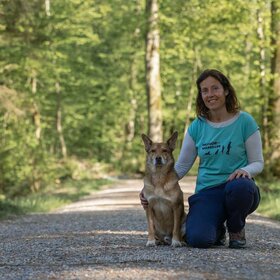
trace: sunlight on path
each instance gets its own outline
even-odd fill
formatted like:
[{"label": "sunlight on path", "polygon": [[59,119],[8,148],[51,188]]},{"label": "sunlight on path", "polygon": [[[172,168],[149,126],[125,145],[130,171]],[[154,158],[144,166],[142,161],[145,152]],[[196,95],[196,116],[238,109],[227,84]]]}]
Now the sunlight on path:
[{"label": "sunlight on path", "polygon": [[[93,194],[77,202],[56,211],[60,213],[73,212],[103,211],[107,211],[127,209],[133,209],[137,207],[141,209],[139,198],[139,193],[143,186],[143,180],[139,179],[140,180],[121,180],[117,181],[113,186],[108,187]],[[185,194],[185,202],[188,195],[194,192],[195,177],[190,177],[186,180],[182,180],[180,183],[182,189]]]}]

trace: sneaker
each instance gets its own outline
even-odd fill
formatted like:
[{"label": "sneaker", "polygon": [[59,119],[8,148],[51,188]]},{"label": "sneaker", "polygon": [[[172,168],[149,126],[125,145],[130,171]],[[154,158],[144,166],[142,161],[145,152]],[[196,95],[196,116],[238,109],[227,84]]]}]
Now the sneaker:
[{"label": "sneaker", "polygon": [[245,248],[246,243],[245,234],[245,230],[244,228],[239,232],[235,233],[231,232],[229,232],[229,248],[238,249]]}]

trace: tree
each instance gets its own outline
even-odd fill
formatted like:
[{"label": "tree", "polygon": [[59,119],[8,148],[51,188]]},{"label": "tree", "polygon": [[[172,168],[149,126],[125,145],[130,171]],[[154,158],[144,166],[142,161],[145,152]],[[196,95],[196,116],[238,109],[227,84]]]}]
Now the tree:
[{"label": "tree", "polygon": [[[272,36],[271,41],[272,52],[271,63],[271,75],[272,73],[271,86],[272,92],[273,94],[271,99],[270,97],[271,119],[272,128],[276,128],[280,122],[280,5],[279,1],[271,0],[271,32]],[[276,134],[276,143],[272,146],[274,146],[273,157],[280,157],[279,151],[280,143],[280,133],[278,128]]]},{"label": "tree", "polygon": [[157,0],[146,0],[147,25],[146,42],[146,84],[148,107],[148,134],[153,141],[162,141],[163,136],[162,131],[162,114],[161,101],[160,60],[159,50],[160,46],[160,37],[158,24],[158,19],[159,9]]},{"label": "tree", "polygon": [[151,138],[159,142],[175,130],[179,131],[179,142],[183,139],[185,129],[195,116],[194,104],[197,91],[195,81],[204,68],[217,68],[229,76],[237,92],[243,108],[254,116],[260,125],[265,144],[266,165],[277,166],[273,162],[278,156],[280,136],[276,130],[280,117],[279,1],[273,0],[237,1],[189,0],[135,0],[131,1],[115,0],[94,0],[90,1],[72,0],[53,1],[49,0],[1,0],[0,5],[0,75],[0,93],[0,117],[0,162],[0,191],[10,195],[37,189],[55,178],[71,176],[71,170],[67,162],[80,161],[103,162],[125,172],[143,170],[144,157],[142,143],[139,135],[147,129]]}]

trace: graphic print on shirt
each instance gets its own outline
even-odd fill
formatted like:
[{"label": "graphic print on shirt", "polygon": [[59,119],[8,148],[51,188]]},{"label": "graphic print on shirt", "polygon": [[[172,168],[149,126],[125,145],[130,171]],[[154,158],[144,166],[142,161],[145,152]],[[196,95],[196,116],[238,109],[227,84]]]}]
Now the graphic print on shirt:
[{"label": "graphic print on shirt", "polygon": [[227,151],[226,154],[229,155],[230,153],[231,145],[231,141],[230,141],[227,147]]},{"label": "graphic print on shirt", "polygon": [[204,155],[207,156],[209,156],[215,154],[215,155],[220,154],[218,153],[224,154],[225,151],[225,154],[230,155],[230,152],[232,147],[232,143],[230,140],[225,146],[220,144],[220,142],[216,141],[212,141],[214,142],[206,143],[202,144],[202,150],[204,151]]}]

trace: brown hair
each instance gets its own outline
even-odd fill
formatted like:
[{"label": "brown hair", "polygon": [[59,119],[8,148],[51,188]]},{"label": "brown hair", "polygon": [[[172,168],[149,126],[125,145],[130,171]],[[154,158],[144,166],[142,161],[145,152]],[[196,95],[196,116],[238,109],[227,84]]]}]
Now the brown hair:
[{"label": "brown hair", "polygon": [[202,98],[200,85],[202,81],[211,76],[212,77],[220,82],[224,89],[224,90],[228,92],[228,94],[226,97],[226,108],[229,113],[235,113],[239,111],[240,109],[240,105],[236,95],[235,89],[234,89],[229,80],[226,76],[219,71],[215,69],[207,69],[201,73],[196,82],[198,92],[196,100],[196,113],[198,117],[202,116],[203,117],[209,118],[209,110],[205,105]]}]

